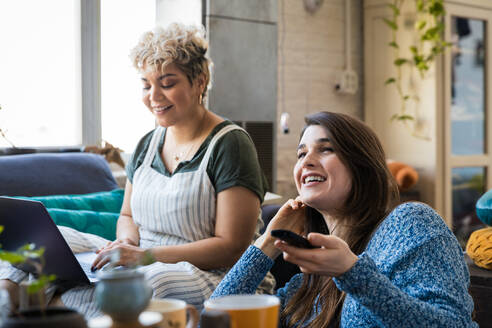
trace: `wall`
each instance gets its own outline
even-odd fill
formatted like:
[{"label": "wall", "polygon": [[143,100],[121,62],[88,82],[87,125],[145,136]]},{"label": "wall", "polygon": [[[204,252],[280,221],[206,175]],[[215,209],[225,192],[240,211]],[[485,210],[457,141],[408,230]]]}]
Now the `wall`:
[{"label": "wall", "polygon": [[276,76],[277,50],[275,46],[277,42],[277,5],[276,0],[207,0],[205,20],[209,42],[209,54],[214,63],[212,87],[210,93],[209,106],[211,110],[234,121],[250,121],[271,122],[275,120],[276,108]]},{"label": "wall", "polygon": [[270,191],[274,187],[275,175],[275,127],[277,107],[277,0],[203,0],[204,6],[204,21],[207,31],[209,42],[209,54],[214,63],[212,78],[212,88],[209,93],[208,108],[216,113],[241,125],[251,136],[257,150],[260,164],[270,185]]},{"label": "wall", "polygon": [[[210,40],[210,54],[215,63],[215,74],[209,104],[210,109],[233,120],[246,121],[272,122],[274,127],[274,174],[277,182],[272,189],[286,199],[297,195],[292,176],[299,134],[304,124],[303,116],[321,110],[342,112],[363,118],[362,71],[362,0],[351,0],[351,41],[352,67],[359,75],[359,91],[354,95],[343,95],[335,91],[337,80],[345,67],[345,0],[324,0],[319,10],[313,14],[307,13],[301,0],[202,0],[204,11],[203,21],[207,27]],[[290,113],[290,134],[283,134],[277,126],[282,112]],[[159,1],[173,4],[171,0]]]},{"label": "wall", "polygon": [[296,161],[296,149],[300,132],[304,124],[303,116],[322,110],[341,112],[363,118],[362,65],[362,0],[351,0],[351,47],[352,67],[357,73],[359,77],[359,91],[354,95],[345,95],[335,92],[335,86],[339,77],[345,66],[344,18],[345,0],[324,0],[319,10],[312,15],[304,9],[303,0],[278,0],[278,82],[277,105],[277,122],[279,122],[281,113],[285,112],[290,114],[289,126],[291,131],[286,135],[277,128],[277,177],[276,192],[286,199],[297,195],[292,175],[292,171]]}]

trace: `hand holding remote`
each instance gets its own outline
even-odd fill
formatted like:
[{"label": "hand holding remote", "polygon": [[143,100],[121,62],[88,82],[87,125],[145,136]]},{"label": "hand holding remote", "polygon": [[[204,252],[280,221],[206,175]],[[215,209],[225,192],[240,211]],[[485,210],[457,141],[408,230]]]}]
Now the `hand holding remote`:
[{"label": "hand holding remote", "polygon": [[271,230],[271,236],[277,238],[286,242],[290,245],[295,247],[302,248],[312,249],[315,248],[319,248],[319,247],[311,245],[307,239],[291,231],[282,229]]}]

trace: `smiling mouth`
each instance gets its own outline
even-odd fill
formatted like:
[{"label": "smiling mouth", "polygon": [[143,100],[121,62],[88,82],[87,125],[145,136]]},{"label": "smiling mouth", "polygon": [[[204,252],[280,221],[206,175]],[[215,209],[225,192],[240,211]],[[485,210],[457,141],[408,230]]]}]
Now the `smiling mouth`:
[{"label": "smiling mouth", "polygon": [[308,184],[312,182],[322,182],[326,180],[326,178],[321,176],[308,176],[303,180],[303,184]]},{"label": "smiling mouth", "polygon": [[154,112],[159,113],[161,113],[170,109],[174,106],[172,105],[167,105],[169,106],[153,107]]}]

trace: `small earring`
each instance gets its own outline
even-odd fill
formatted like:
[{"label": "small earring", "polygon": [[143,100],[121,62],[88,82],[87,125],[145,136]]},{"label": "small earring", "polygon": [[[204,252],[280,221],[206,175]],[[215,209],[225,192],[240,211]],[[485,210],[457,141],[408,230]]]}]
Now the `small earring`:
[{"label": "small earring", "polygon": [[202,100],[203,96],[204,95],[200,94],[199,99],[199,104],[201,105],[202,104]]}]

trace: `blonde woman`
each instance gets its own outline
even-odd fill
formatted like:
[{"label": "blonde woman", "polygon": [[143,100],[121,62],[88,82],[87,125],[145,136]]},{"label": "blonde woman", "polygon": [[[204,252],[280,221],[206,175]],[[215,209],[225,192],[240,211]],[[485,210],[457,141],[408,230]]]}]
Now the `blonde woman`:
[{"label": "blonde woman", "polygon": [[[234,264],[252,241],[255,231],[261,223],[259,212],[266,188],[266,182],[260,168],[253,143],[244,130],[206,109],[204,103],[210,79],[210,60],[206,57],[207,45],[202,28],[174,24],[145,33],[130,55],[142,81],[142,101],[155,118],[158,126],[142,138],[127,166],[128,177],[123,204],[117,226],[117,239],[110,242],[98,237],[60,228],[74,251],[81,251],[94,247],[100,248],[93,266],[93,270],[100,270],[108,261],[108,253],[115,250],[120,252],[120,265],[143,263],[150,264],[143,268],[157,298],[170,297],[179,298],[200,308],[228,269]],[[66,291],[61,298],[66,306],[75,308],[90,317],[98,313],[93,301],[93,288],[81,287]],[[21,277],[13,275],[5,277],[18,283]]]}]

